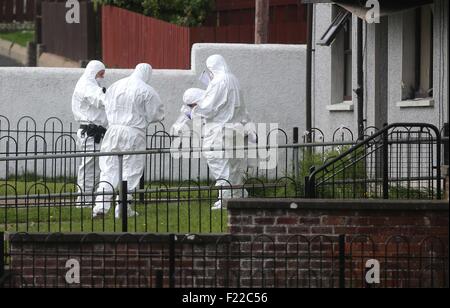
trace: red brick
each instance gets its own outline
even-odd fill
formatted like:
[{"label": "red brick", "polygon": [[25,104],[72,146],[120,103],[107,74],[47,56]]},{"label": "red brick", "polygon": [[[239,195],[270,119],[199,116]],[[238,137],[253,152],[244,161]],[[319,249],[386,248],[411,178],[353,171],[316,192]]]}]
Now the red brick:
[{"label": "red brick", "polygon": [[264,216],[267,217],[277,217],[284,216],[288,215],[288,214],[287,210],[265,210],[264,212]]},{"label": "red brick", "polygon": [[276,226],[270,227],[268,226],[264,228],[265,234],[271,235],[274,234],[286,234],[287,232],[287,228],[282,226]]},{"label": "red brick", "polygon": [[299,224],[314,225],[320,225],[320,218],[318,217],[300,217],[299,220]]},{"label": "red brick", "polygon": [[241,229],[241,233],[246,234],[251,234],[249,235],[258,234],[262,234],[264,231],[264,227],[262,226],[243,226]]},{"label": "red brick", "polygon": [[321,219],[321,225],[330,225],[334,226],[339,225],[345,225],[347,220],[347,217],[333,216],[322,216]]},{"label": "red brick", "polygon": [[431,225],[434,226],[441,226],[448,227],[449,225],[449,217],[448,215],[444,215],[440,216],[432,215],[430,219],[431,221]]},{"label": "red brick", "polygon": [[388,219],[388,217],[367,217],[366,220],[366,224],[359,224],[359,226],[365,226],[363,225],[370,226],[383,226],[390,225],[390,223]]},{"label": "red brick", "polygon": [[369,218],[368,217],[354,216],[349,216],[351,217],[347,217],[347,225],[350,226],[356,226],[367,225],[369,220]]},{"label": "red brick", "polygon": [[289,234],[300,235],[308,235],[312,232],[310,232],[310,227],[302,226],[289,226],[287,231]]},{"label": "red brick", "polygon": [[334,234],[334,228],[332,227],[311,227],[311,234],[318,235],[325,235]]},{"label": "red brick", "polygon": [[260,225],[274,225],[275,221],[275,218],[273,217],[256,217],[258,218],[254,218],[254,223]]},{"label": "red brick", "polygon": [[291,225],[298,224],[298,218],[296,217],[278,217],[276,223],[278,225]]},{"label": "red brick", "polygon": [[229,232],[232,234],[238,234],[242,233],[242,228],[239,226],[230,226],[229,228]]}]

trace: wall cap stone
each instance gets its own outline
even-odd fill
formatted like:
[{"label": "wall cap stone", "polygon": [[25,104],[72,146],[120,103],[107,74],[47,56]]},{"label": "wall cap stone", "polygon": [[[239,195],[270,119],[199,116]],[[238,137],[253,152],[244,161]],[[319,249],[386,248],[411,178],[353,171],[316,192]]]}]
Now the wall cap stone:
[{"label": "wall cap stone", "polygon": [[[170,234],[127,233],[68,233],[64,234],[56,233],[27,233],[6,232],[4,235],[5,240],[12,243],[43,243],[50,244],[54,243],[77,244],[92,244],[90,243],[104,244],[129,243],[127,244],[140,243],[145,244],[147,241],[153,244],[162,243],[168,243]],[[227,234],[176,234],[175,240],[177,244],[187,243],[204,244],[214,244],[218,242],[226,242],[227,240],[240,241],[245,241],[249,239],[249,236],[239,236]]]},{"label": "wall cap stone", "polygon": [[430,211],[449,212],[449,205],[448,201],[442,200],[381,200],[349,200],[295,199],[233,199],[225,201],[229,210],[304,210],[347,210],[370,211],[378,210],[393,211]]}]

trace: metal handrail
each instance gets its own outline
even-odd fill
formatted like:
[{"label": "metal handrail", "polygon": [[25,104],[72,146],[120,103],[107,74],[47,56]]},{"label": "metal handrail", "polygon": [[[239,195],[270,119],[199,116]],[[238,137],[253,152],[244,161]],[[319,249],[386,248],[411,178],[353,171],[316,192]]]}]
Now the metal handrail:
[{"label": "metal handrail", "polygon": [[[385,145],[389,144],[388,136],[387,133],[393,128],[427,128],[433,131],[436,135],[435,142],[436,140],[437,149],[436,153],[438,166],[442,165],[441,164],[441,153],[442,137],[439,129],[435,126],[431,124],[421,123],[394,123],[389,125],[385,125],[385,127],[364,140],[361,141],[340,155],[326,163],[321,167],[317,169],[313,168],[305,186],[306,188],[306,197],[314,197],[313,189],[315,190],[313,186],[315,182],[316,177],[320,172],[327,171],[328,168],[346,157],[351,154],[355,152],[364,146],[368,145],[377,138],[382,137]],[[438,200],[441,198],[441,188],[438,184],[437,191]],[[437,168],[437,178],[441,180],[441,172],[440,168]],[[383,174],[386,173],[384,169]],[[383,175],[387,177],[387,174]],[[387,150],[385,148],[385,153]],[[384,165],[387,167],[387,164]],[[393,142],[394,144],[397,142]]]}]

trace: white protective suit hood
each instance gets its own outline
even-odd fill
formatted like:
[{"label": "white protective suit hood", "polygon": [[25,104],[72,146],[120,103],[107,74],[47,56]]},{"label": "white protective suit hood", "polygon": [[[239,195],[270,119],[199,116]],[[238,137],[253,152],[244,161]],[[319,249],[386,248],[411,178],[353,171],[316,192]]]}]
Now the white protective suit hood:
[{"label": "white protective suit hood", "polygon": [[149,84],[152,76],[152,69],[151,65],[143,63],[138,65],[130,77],[118,81],[109,88],[106,95],[106,112],[110,126],[117,125],[138,129],[145,135],[145,131],[150,123],[158,122],[164,120],[164,107],[158,94]]},{"label": "white protective suit hood", "polygon": [[215,76],[219,74],[230,73],[228,66],[223,56],[219,55],[212,55],[207,59],[206,64],[207,67],[214,75]]},{"label": "white protective suit hood", "polygon": [[205,94],[205,90],[204,90],[197,88],[193,88],[186,90],[183,96],[183,101],[185,105],[191,105],[199,103],[203,98]]},{"label": "white protective suit hood", "polygon": [[204,97],[198,104],[198,106],[194,109],[194,113],[206,119],[207,122],[217,124],[213,126],[221,126],[227,123],[240,123],[244,124],[248,122],[248,114],[246,110],[240,85],[238,80],[231,72],[224,58],[220,55],[214,55],[207,58],[206,65],[209,71],[213,74],[213,78],[209,84]]},{"label": "white protective suit hood", "polygon": [[104,109],[104,105],[105,95],[102,88],[99,85],[96,79],[98,73],[106,69],[104,64],[99,61],[90,61],[87,66],[83,74],[76,85],[72,99],[72,110],[76,121],[82,124],[91,124],[100,125],[106,127],[107,125],[106,115]]},{"label": "white protective suit hood", "polygon": [[86,67],[85,71],[82,78],[86,78],[86,79],[91,81],[96,82],[96,77],[98,73],[106,69],[105,65],[102,62],[95,60],[91,61],[90,61]]},{"label": "white protective suit hood", "polygon": [[141,80],[147,84],[150,85],[150,84],[152,77],[153,69],[151,65],[150,64],[142,63],[140,64],[138,64],[135,69],[131,76],[131,77],[136,78]]},{"label": "white protective suit hood", "polygon": [[197,104],[203,99],[206,91],[198,88],[192,88],[187,90],[186,90],[183,96],[183,105],[180,111],[180,115],[176,121],[172,126],[170,130],[171,135],[178,135],[188,123],[191,119],[192,115],[192,109],[189,105]]}]

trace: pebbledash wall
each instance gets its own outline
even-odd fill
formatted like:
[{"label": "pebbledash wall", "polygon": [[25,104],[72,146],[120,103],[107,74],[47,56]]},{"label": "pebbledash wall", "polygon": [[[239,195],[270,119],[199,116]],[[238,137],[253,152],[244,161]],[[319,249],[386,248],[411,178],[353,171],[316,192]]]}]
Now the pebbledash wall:
[{"label": "pebbledash wall", "polygon": [[[410,72],[414,67],[414,51],[413,44],[414,25],[411,25],[411,20],[414,15],[414,9],[383,17],[380,23],[364,24],[364,109],[364,117],[367,126],[382,127],[384,123],[407,122],[421,122],[430,123],[441,129],[448,118],[448,96],[449,74],[447,70],[449,58],[448,38],[449,20],[449,2],[445,0],[433,0],[434,15],[433,26],[433,100],[427,99],[411,101],[403,101],[403,93],[405,86],[412,77]],[[352,131],[357,131],[357,116],[358,112],[357,97],[353,92],[351,101],[344,101],[344,34],[342,30],[331,46],[321,46],[317,44],[336,16],[338,7],[328,3],[314,4],[314,21],[313,90],[313,104],[314,110],[313,125],[327,132],[332,131],[341,125],[348,126]],[[357,17],[353,15],[352,24],[352,89],[357,89]]]},{"label": "pebbledash wall", "polygon": [[[185,90],[192,87],[205,87],[197,80],[204,69],[207,57],[214,54],[222,54],[228,62],[231,69],[240,81],[244,92],[244,96],[253,120],[258,123],[278,123],[280,128],[286,129],[290,134],[294,126],[300,127],[301,131],[305,131],[305,77],[304,73],[306,54],[304,45],[263,45],[219,44],[195,44],[192,51],[192,70],[155,70],[151,84],[159,93],[166,106],[166,118],[164,122],[167,129],[173,124],[179,115],[179,111],[182,104],[182,96]],[[76,83],[83,71],[82,69],[52,68],[0,68],[0,114],[8,117],[15,124],[19,118],[27,115],[32,116],[37,122],[39,127],[43,126],[44,121],[50,117],[56,117],[61,118],[65,126],[74,121],[71,110],[71,98]],[[119,79],[127,76],[133,71],[112,69],[107,71],[107,75],[104,86],[108,86]]]},{"label": "pebbledash wall", "polygon": [[368,259],[378,259],[381,269],[382,287],[438,287],[448,286],[448,248],[449,202],[425,201],[330,200],[247,200],[228,201],[228,216],[229,233],[224,235],[184,235],[118,234],[96,235],[72,234],[36,235],[6,234],[12,253],[9,270],[12,286],[65,286],[66,261],[72,257],[81,263],[81,286],[108,287],[126,286],[165,287],[170,285],[169,273],[173,274],[173,287],[337,287],[344,282],[347,287],[364,287],[364,265]]}]

